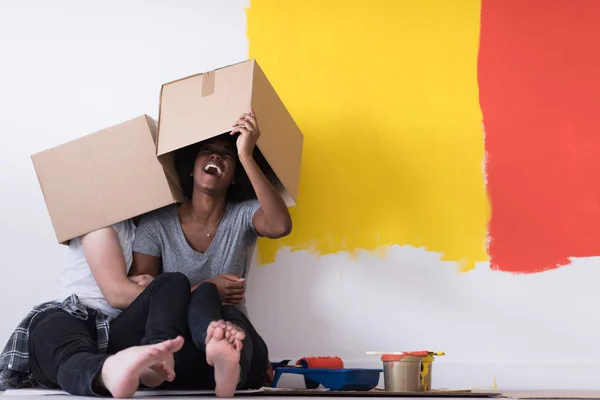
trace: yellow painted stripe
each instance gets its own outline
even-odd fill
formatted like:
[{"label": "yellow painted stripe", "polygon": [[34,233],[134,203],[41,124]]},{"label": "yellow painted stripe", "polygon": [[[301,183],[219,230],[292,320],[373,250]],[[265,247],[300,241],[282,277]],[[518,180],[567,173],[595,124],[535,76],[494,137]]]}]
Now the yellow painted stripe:
[{"label": "yellow painted stripe", "polygon": [[385,247],[395,244],[415,246],[443,254],[442,259],[458,261],[463,270],[486,258],[485,243],[489,209],[483,177],[484,146],[477,86],[477,61],[480,3],[476,0],[358,0],[354,1],[328,0],[251,0],[248,18],[250,57],[257,59],[304,133],[305,146],[298,208],[293,209],[294,232],[283,240],[259,242],[259,253],[263,262],[273,262],[278,248],[307,249],[322,255],[344,251],[352,253],[362,250],[385,252]]}]

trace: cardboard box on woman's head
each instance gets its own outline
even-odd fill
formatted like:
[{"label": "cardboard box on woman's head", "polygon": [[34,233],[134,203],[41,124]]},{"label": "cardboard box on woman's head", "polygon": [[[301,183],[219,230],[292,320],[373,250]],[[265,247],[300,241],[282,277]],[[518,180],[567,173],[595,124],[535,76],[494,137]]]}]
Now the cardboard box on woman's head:
[{"label": "cardboard box on woman's head", "polygon": [[181,200],[182,196],[176,184],[172,182],[157,159],[155,150],[156,122],[151,118],[144,115],[31,156],[58,241],[65,244],[71,239],[154,210]]},{"label": "cardboard box on woman's head", "polygon": [[179,149],[231,131],[233,125],[242,113],[247,112],[252,108],[256,116],[261,134],[257,144],[260,154],[269,165],[259,164],[271,182],[279,191],[288,206],[295,205],[297,199],[303,143],[303,136],[295,122],[256,61],[250,60],[212,71],[195,75],[164,84],[161,91],[157,148],[157,156],[174,182],[179,182],[174,166],[175,152]]}]

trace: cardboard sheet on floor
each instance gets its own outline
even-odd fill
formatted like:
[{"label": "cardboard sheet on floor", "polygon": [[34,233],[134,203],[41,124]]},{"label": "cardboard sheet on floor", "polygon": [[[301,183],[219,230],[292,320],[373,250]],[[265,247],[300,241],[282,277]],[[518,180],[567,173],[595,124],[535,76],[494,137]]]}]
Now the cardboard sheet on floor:
[{"label": "cardboard sheet on floor", "polygon": [[497,397],[501,393],[495,393],[473,392],[469,390],[444,390],[424,392],[387,392],[382,390],[362,391],[331,391],[323,389],[308,390],[296,389],[281,389],[263,388],[263,391],[258,393],[248,393],[247,396],[269,396],[292,397],[337,397],[346,398],[350,397],[371,398],[394,398],[398,397],[409,398],[423,397],[432,398],[484,398]]}]

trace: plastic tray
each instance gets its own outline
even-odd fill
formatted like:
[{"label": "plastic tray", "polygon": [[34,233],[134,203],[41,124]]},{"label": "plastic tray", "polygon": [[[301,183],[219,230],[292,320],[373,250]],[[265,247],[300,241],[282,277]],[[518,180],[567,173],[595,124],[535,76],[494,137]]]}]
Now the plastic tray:
[{"label": "plastic tray", "polygon": [[281,375],[285,373],[295,374],[304,376],[307,389],[315,389],[320,385],[330,390],[337,391],[368,391],[373,389],[378,385],[382,369],[328,369],[306,368],[292,368],[280,367],[275,369],[274,374],[273,387],[276,387]]}]

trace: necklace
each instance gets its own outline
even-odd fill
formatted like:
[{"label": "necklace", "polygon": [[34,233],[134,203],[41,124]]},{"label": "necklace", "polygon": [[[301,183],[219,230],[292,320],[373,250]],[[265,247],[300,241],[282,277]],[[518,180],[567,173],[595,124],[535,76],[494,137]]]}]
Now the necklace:
[{"label": "necklace", "polygon": [[[218,225],[221,221],[225,213],[225,210],[224,210],[219,219],[215,224],[210,230],[205,232],[207,237],[210,237],[213,231]],[[190,213],[195,222],[199,225],[201,225],[195,216],[193,212],[193,210],[191,206],[190,207]]]}]

